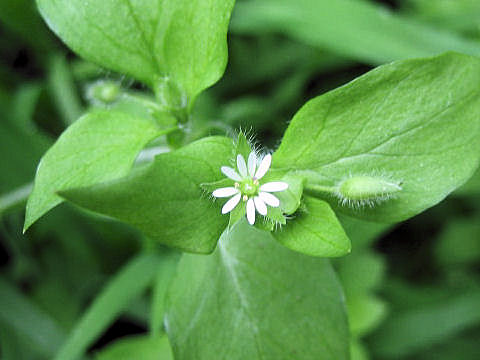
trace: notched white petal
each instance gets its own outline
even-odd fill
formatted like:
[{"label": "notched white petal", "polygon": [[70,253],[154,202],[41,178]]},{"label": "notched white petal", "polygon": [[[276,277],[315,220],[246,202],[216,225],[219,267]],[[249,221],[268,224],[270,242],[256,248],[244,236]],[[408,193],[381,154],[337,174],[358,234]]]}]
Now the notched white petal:
[{"label": "notched white petal", "polygon": [[242,178],[233,168],[226,166],[222,166],[221,168],[221,172],[227,177],[235,181],[241,181],[242,179]]},{"label": "notched white petal", "polygon": [[256,169],[257,162],[257,158],[255,152],[251,152],[249,155],[248,160],[248,172],[251,177],[254,177]]},{"label": "notched white petal", "polygon": [[283,191],[287,189],[288,189],[288,184],[284,182],[277,181],[275,182],[269,182],[262,185],[261,185],[260,189],[261,191],[272,192],[276,192]]},{"label": "notched white petal", "polygon": [[247,166],[244,157],[240,154],[238,154],[237,157],[237,167],[239,172],[242,177],[246,177],[248,175],[247,172]]},{"label": "notched white petal", "polygon": [[213,191],[212,195],[215,197],[219,198],[228,197],[236,194],[240,192],[239,191],[237,188],[233,187],[223,187],[225,188],[220,188]]},{"label": "notched white petal", "polygon": [[258,196],[259,196],[261,200],[262,200],[268,205],[272,207],[278,207],[280,204],[280,202],[278,198],[271,194],[267,192],[263,192],[261,191]]},{"label": "notched white petal", "polygon": [[222,208],[222,214],[225,214],[233,210],[238,203],[239,203],[241,198],[241,194],[237,194],[227,201]]},{"label": "notched white petal", "polygon": [[253,199],[250,198],[247,202],[246,207],[246,211],[247,219],[250,224],[250,225],[254,225],[255,221],[255,205]]},{"label": "notched white petal", "polygon": [[269,154],[268,153],[262,160],[255,175],[256,180],[257,179],[261,179],[266,173],[269,169],[271,164],[272,156]]},{"label": "notched white petal", "polygon": [[267,215],[267,208],[263,200],[257,196],[255,197],[254,198],[254,202],[257,212],[264,216]]}]

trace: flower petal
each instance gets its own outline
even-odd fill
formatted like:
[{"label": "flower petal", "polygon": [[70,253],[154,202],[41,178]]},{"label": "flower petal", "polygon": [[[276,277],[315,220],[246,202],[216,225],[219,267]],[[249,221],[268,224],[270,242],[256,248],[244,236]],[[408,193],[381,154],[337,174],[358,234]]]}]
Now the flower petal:
[{"label": "flower petal", "polygon": [[255,152],[252,151],[249,155],[248,160],[248,171],[250,176],[252,177],[256,174],[255,173],[257,162],[257,158]]},{"label": "flower petal", "polygon": [[255,206],[254,202],[252,198],[250,198],[247,202],[246,209],[246,213],[248,222],[252,225],[255,223]]},{"label": "flower petal", "polygon": [[259,213],[264,216],[267,215],[267,208],[263,200],[257,196],[253,198],[256,209],[258,212]]},{"label": "flower petal", "polygon": [[225,214],[233,210],[235,207],[239,202],[241,198],[241,194],[240,193],[234,196],[226,202],[222,208],[222,214]]},{"label": "flower petal", "polygon": [[243,179],[240,176],[233,168],[225,166],[222,166],[221,168],[221,172],[227,177],[235,181],[240,181]]},{"label": "flower petal", "polygon": [[286,190],[288,188],[288,184],[284,182],[276,181],[278,182],[269,182],[264,184],[260,186],[260,190],[262,191],[271,192],[277,192]]},{"label": "flower petal", "polygon": [[271,164],[272,156],[269,154],[267,154],[262,160],[255,175],[255,178],[258,179],[262,178],[266,173],[269,169]]},{"label": "flower petal", "polygon": [[259,192],[259,196],[261,200],[262,200],[268,205],[272,207],[278,207],[280,204],[280,202],[278,198],[271,194],[266,192]]},{"label": "flower petal", "polygon": [[238,154],[237,157],[237,167],[240,174],[244,179],[248,174],[247,173],[247,168],[246,163],[244,157],[240,154]]},{"label": "flower petal", "polygon": [[219,198],[228,197],[236,194],[240,191],[237,188],[233,187],[223,187],[225,188],[220,188],[213,191],[212,195],[215,197]]}]

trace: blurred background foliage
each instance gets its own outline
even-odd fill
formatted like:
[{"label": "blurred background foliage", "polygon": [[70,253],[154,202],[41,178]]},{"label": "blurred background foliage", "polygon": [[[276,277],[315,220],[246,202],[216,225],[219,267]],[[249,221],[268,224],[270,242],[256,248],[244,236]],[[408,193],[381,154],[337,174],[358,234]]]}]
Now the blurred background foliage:
[{"label": "blurred background foliage", "polygon": [[[149,116],[145,106],[152,97],[143,86],[121,75],[106,71],[75,56],[50,32],[36,10],[34,0],[0,0],[0,350],[2,359],[50,359],[62,348],[60,359],[73,358],[87,352],[86,359],[171,358],[165,337],[160,341],[162,305],[158,300],[165,291],[176,254],[160,249],[131,228],[64,204],[53,210],[22,236],[25,199],[29,193],[39,159],[58,135],[82,113],[93,107],[114,107],[143,116]],[[224,78],[199,98],[185,141],[241,128],[251,132],[261,144],[275,150],[291,117],[305,101],[341,85],[379,65],[393,60],[432,55],[451,50],[480,56],[480,2],[476,0],[276,0],[238,1],[232,19],[229,37],[229,64]],[[352,359],[442,359],[480,360],[480,175],[475,175],[472,180],[439,205],[405,223],[392,226],[342,219],[354,245],[351,255],[333,261],[346,293],[352,337]],[[152,152],[164,151],[167,144],[160,142],[152,145]],[[143,103],[130,94],[142,95]]]}]

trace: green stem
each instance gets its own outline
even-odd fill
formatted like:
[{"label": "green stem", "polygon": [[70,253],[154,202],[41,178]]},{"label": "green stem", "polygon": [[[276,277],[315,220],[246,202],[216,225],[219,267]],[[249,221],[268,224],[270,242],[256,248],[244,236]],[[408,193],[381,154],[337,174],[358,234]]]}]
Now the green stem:
[{"label": "green stem", "polygon": [[165,111],[165,108],[157,103],[142,96],[139,96],[128,93],[124,93],[121,95],[124,99],[128,99],[136,102],[139,103],[152,110],[159,111]]},{"label": "green stem", "polygon": [[21,205],[25,203],[28,197],[31,192],[33,185],[33,183],[29,183],[11,191],[1,196],[0,197],[0,215],[8,210]]},{"label": "green stem", "polygon": [[325,193],[336,193],[337,191],[337,187],[333,186],[329,186],[316,184],[306,184],[304,187],[305,192],[312,192],[316,193],[320,192]]},{"label": "green stem", "polygon": [[83,112],[83,110],[79,95],[71,71],[70,66],[63,54],[55,54],[51,59],[49,77],[48,75],[49,90],[64,123],[68,126],[77,120],[77,119]]},{"label": "green stem", "polygon": [[174,118],[177,123],[183,124],[188,121],[188,115],[186,112],[186,108],[182,107],[177,108],[164,105],[155,102],[144,97],[131,94],[127,93],[122,94],[123,98],[131,100],[143,105],[150,110],[154,112],[160,113],[167,114],[173,118]]}]

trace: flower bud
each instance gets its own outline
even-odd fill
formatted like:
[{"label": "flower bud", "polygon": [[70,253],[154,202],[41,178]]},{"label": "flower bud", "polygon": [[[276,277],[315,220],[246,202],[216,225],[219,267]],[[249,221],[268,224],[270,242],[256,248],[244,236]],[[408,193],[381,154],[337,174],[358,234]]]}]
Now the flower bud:
[{"label": "flower bud", "polygon": [[90,86],[87,91],[87,96],[93,101],[99,103],[108,104],[114,102],[118,97],[120,93],[120,88],[119,84],[113,81],[106,81],[102,80],[95,83]]},{"label": "flower bud", "polygon": [[359,206],[367,205],[372,206],[376,204],[387,200],[395,196],[398,192],[402,190],[401,184],[392,180],[383,178],[379,176],[355,175],[357,176],[352,176],[340,182],[337,187],[337,195],[340,199],[343,205],[361,205]]}]

